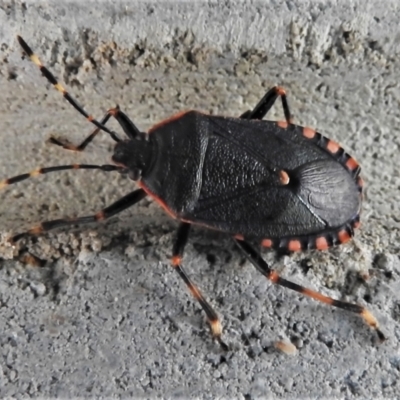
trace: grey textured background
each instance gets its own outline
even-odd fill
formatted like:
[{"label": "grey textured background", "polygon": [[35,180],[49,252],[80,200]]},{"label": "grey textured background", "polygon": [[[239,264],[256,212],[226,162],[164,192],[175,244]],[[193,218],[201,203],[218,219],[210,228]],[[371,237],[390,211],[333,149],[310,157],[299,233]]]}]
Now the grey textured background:
[{"label": "grey textured background", "polygon": [[[265,258],[287,278],[341,299],[364,304],[376,315],[389,340],[377,346],[374,335],[357,316],[325,306],[269,283],[241,256],[227,237],[195,228],[185,255],[185,266],[222,318],[224,337],[233,350],[225,354],[211,341],[203,314],[168,263],[176,224],[149,200],[103,224],[54,232],[26,241],[12,250],[5,238],[44,219],[93,213],[133,189],[133,183],[112,173],[81,171],[52,174],[8,187],[1,192],[0,213],[2,241],[0,247],[0,396],[92,397],[113,396],[226,398],[299,397],[351,398],[396,397],[400,391],[400,269],[399,254],[400,46],[400,7],[397,0],[285,1],[278,0],[245,2],[89,2],[0,0],[0,173],[5,178],[40,166],[80,162],[108,162],[114,144],[103,134],[82,154],[75,154],[45,143],[48,136],[56,134],[78,143],[92,128],[46,83],[35,66],[22,58],[15,36],[20,33],[86,108],[98,117],[117,102],[143,130],[178,110],[194,108],[215,114],[237,115],[253,106],[269,87],[278,84],[285,87],[298,124],[314,127],[339,142],[361,162],[367,187],[361,230],[350,244],[324,252],[312,252],[279,258],[265,251]],[[296,356],[289,356],[274,349],[273,342],[281,339],[291,341],[299,348]],[[18,261],[27,250],[48,262],[42,269]],[[277,106],[268,118],[282,118],[282,111]]]}]

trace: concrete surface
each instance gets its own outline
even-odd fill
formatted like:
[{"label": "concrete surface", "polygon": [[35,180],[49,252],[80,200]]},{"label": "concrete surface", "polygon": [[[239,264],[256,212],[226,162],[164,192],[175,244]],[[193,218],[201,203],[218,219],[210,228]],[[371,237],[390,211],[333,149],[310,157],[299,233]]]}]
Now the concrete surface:
[{"label": "concrete surface", "polygon": [[[77,98],[97,117],[117,102],[143,130],[176,111],[189,108],[235,116],[248,109],[275,83],[287,88],[297,123],[313,127],[338,141],[361,162],[367,187],[361,230],[350,244],[324,252],[312,252],[277,258],[274,253],[265,252],[265,258],[287,278],[341,299],[364,304],[376,315],[389,340],[380,346],[359,317],[328,307],[268,283],[237,251],[228,237],[195,229],[185,255],[185,267],[221,316],[226,340],[233,349],[225,354],[211,341],[203,314],[168,263],[176,223],[148,200],[104,224],[57,231],[24,242],[14,249],[7,244],[6,237],[44,219],[92,213],[133,189],[133,183],[112,173],[81,171],[52,174],[11,186],[1,191],[0,344],[0,397],[50,397],[245,398],[396,398],[400,390],[400,264],[399,259],[400,159],[400,89],[399,2],[386,0],[309,1],[221,2],[89,2],[0,0],[0,174],[6,178],[40,166],[80,162],[108,162],[114,144],[102,133],[84,154],[75,154],[44,143],[52,133],[78,143],[92,128],[47,84],[33,64],[23,58],[14,36],[20,33]],[[277,340],[291,341],[299,350],[291,357],[273,348]],[[19,261],[27,251],[47,261],[44,267],[28,265]],[[280,107],[276,107],[269,118],[282,118]]]}]

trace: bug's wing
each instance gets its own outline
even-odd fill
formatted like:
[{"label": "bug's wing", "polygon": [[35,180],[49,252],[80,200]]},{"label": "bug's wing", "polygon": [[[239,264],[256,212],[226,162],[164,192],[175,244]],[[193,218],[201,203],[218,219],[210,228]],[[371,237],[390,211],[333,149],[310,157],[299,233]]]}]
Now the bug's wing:
[{"label": "bug's wing", "polygon": [[[354,185],[351,177],[343,167],[332,159],[328,154],[303,138],[300,133],[275,129],[275,124],[262,121],[243,121],[236,119],[225,119],[221,121],[213,116],[210,124],[209,139],[202,174],[202,185],[199,198],[191,211],[184,215],[185,219],[227,232],[257,237],[276,237],[302,235],[324,230],[351,217],[354,210],[348,208],[355,202],[348,200],[349,186]],[[290,179],[289,184],[283,185],[278,174],[282,170],[288,171]],[[338,204],[341,211],[338,216]]]},{"label": "bug's wing", "polygon": [[304,138],[302,127],[293,125],[286,129],[282,129],[273,121],[246,120],[237,118],[209,117],[209,134],[210,140],[218,141],[220,138],[222,145],[231,145],[239,150],[242,154],[246,154],[261,164],[271,172],[276,172],[280,170],[293,170],[304,164],[318,160],[327,159],[327,153],[323,150],[308,140]]},{"label": "bug's wing", "polygon": [[316,226],[321,229],[325,229],[325,223],[309,210],[308,206],[299,200],[297,194],[288,188],[280,186],[264,185],[260,184],[252,187],[238,188],[216,197],[201,197],[192,211],[184,216],[184,219],[226,232],[261,238],[268,237],[276,237],[296,235],[314,231]]},{"label": "bug's wing", "polygon": [[296,191],[298,197],[303,203],[307,205],[308,209],[328,226],[339,226],[347,222],[358,214],[361,201],[359,193],[355,187],[355,183],[350,174],[348,174],[340,164],[333,160],[323,160],[303,165],[293,172],[294,179],[300,182]]}]

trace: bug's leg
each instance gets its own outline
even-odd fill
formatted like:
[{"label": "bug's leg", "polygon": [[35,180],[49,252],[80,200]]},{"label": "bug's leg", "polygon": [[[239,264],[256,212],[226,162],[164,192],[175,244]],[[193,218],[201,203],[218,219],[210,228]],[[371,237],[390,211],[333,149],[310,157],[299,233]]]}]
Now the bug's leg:
[{"label": "bug's leg", "polygon": [[107,165],[109,164],[102,165],[80,164],[74,164],[70,165],[66,165],[56,166],[50,167],[38,168],[27,173],[16,176],[0,181],[0,190],[7,186],[13,184],[17,183],[26,179],[35,177],[52,172],[56,172],[64,170],[92,169],[98,169],[106,172],[115,171],[121,171],[124,169],[115,165]]},{"label": "bug's leg", "polygon": [[197,287],[190,279],[182,267],[182,259],[185,246],[189,237],[190,225],[189,223],[182,222],[178,229],[176,239],[173,248],[173,253],[171,263],[173,267],[184,281],[192,295],[200,304],[206,314],[208,321],[210,325],[213,337],[218,341],[223,349],[227,351],[228,347],[221,339],[222,327],[217,314],[203,296]]},{"label": "bug's leg", "polygon": [[286,92],[282,87],[276,86],[271,88],[258,103],[253,110],[249,110],[242,114],[239,118],[248,119],[263,119],[270,109],[271,109],[278,97],[281,97],[282,105],[286,121],[288,124],[292,124],[292,115],[291,115],[287,99]]},{"label": "bug's leg", "polygon": [[[93,140],[97,135],[100,131],[100,129],[96,128],[93,132],[84,139],[79,145],[75,145],[68,142],[68,140],[61,138],[50,137],[48,141],[50,143],[61,147],[68,150],[76,151],[81,152],[85,150],[85,149]],[[111,115],[108,111],[100,121],[101,124],[105,125],[111,116]]]},{"label": "bug's leg", "polygon": [[136,126],[125,113],[120,110],[118,106],[108,111],[118,122],[125,133],[128,137],[130,139],[135,139],[143,135],[140,131]]},{"label": "bug's leg", "polygon": [[[131,139],[134,139],[143,134],[139,130],[133,123],[126,114],[121,111],[117,105],[116,107],[109,110],[107,112],[101,120],[100,123],[104,125],[108,122],[109,118],[112,116],[117,120],[127,136]],[[68,143],[68,141],[63,139],[59,139],[52,137],[49,140],[50,143],[60,146],[67,150],[78,151],[82,152],[87,146],[96,136],[100,132],[100,128],[96,128],[88,137],[83,140],[81,144],[77,146],[72,144]]]},{"label": "bug's leg", "polygon": [[43,65],[38,57],[21,37],[17,35],[17,40],[26,54],[31,60],[34,63],[38,66],[43,75],[63,96],[74,108],[90,122],[95,125],[98,129],[102,130],[110,135],[113,140],[117,142],[121,141],[117,134],[109,129],[86,112],[82,106],[77,102],[57,80],[51,72]]},{"label": "bug's leg", "polygon": [[92,215],[82,217],[58,219],[44,222],[22,233],[14,235],[10,240],[10,242],[15,242],[26,236],[34,235],[38,235],[51,230],[54,229],[67,226],[85,224],[104,220],[121,212],[139,202],[147,195],[144,190],[138,189],[126,195],[109,206]]},{"label": "bug's leg", "polygon": [[379,328],[378,323],[372,313],[362,306],[342,301],[336,300],[317,292],[299,285],[280,277],[276,271],[270,268],[256,249],[247,242],[242,240],[234,239],[236,243],[253,265],[269,280],[273,283],[277,284],[298,292],[302,294],[329,305],[343,309],[360,315],[370,327],[376,330],[378,336],[381,341],[385,341],[385,336]]}]

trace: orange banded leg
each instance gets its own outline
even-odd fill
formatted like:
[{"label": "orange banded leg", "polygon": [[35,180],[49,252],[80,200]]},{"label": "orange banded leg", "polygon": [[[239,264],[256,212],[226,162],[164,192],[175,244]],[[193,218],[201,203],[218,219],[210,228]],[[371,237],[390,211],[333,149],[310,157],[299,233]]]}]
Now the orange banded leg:
[{"label": "orange banded leg", "polygon": [[[117,120],[127,136],[131,139],[134,139],[143,134],[139,130],[133,123],[126,114],[121,111],[117,105],[116,107],[109,110],[107,112],[101,120],[100,123],[104,125],[106,124],[111,116]],[[81,144],[77,146],[69,143],[65,140],[52,137],[49,140],[50,143],[63,147],[64,149],[81,152],[89,145],[101,130],[97,127],[88,137],[83,140]]]},{"label": "orange banded leg", "polygon": [[27,173],[16,176],[0,181],[0,190],[7,186],[27,179],[35,177],[52,172],[56,172],[64,170],[92,169],[97,169],[108,172],[113,171],[122,171],[123,168],[113,165],[102,165],[80,164],[74,164],[70,165],[66,165],[56,166],[50,167],[38,168]]},{"label": "orange banded leg", "polygon": [[385,336],[379,328],[378,323],[372,313],[362,306],[342,301],[336,300],[312,290],[306,288],[280,277],[278,273],[275,270],[271,269],[261,256],[248,242],[240,240],[234,239],[236,243],[253,265],[269,280],[273,283],[277,284],[298,292],[302,294],[329,305],[343,309],[360,315],[371,328],[376,330],[379,340],[384,342]]},{"label": "orange banded leg", "polygon": [[173,248],[173,255],[171,261],[173,267],[184,281],[193,297],[198,301],[206,314],[208,322],[209,322],[213,338],[216,339],[224,350],[228,350],[228,346],[223,342],[221,337],[222,333],[222,327],[217,314],[203,296],[198,288],[191,280],[184,270],[181,264],[184,248],[187,242],[189,235],[190,227],[190,223],[181,223],[178,229],[176,239]]},{"label": "orange banded leg", "polygon": [[142,200],[147,195],[141,188],[128,194],[107,207],[92,215],[75,218],[55,219],[57,220],[46,221],[32,228],[25,232],[23,232],[14,236],[10,239],[11,242],[15,242],[27,236],[34,235],[38,235],[51,230],[62,227],[96,222],[104,220],[121,212]]},{"label": "orange banded leg", "polygon": [[282,87],[276,86],[271,88],[251,111],[247,111],[240,116],[240,118],[247,119],[261,119],[265,117],[265,116],[272,107],[276,101],[278,97],[281,97],[282,105],[286,121],[288,124],[292,124],[292,117],[288,103],[287,99],[286,92]]},{"label": "orange banded leg", "polygon": [[109,129],[86,112],[82,106],[77,102],[57,80],[51,72],[43,65],[38,57],[21,37],[17,35],[17,40],[26,54],[31,60],[35,64],[39,67],[40,70],[43,75],[63,96],[74,108],[90,122],[95,125],[98,129],[102,130],[110,135],[113,140],[117,142],[121,141],[117,134]]}]

